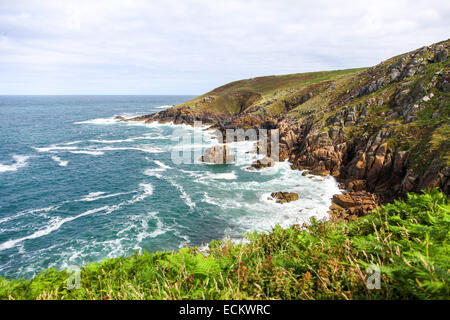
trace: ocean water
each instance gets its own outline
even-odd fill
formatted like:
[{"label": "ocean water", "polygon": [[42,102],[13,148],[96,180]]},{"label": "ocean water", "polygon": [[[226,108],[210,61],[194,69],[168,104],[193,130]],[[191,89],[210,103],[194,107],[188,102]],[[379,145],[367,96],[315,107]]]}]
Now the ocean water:
[{"label": "ocean water", "polygon": [[[309,221],[311,217],[326,218],[332,195],[340,192],[333,177],[302,176],[300,171],[293,171],[287,162],[279,162],[274,167],[256,171],[245,170],[255,159],[253,142],[232,143],[232,151],[242,155],[235,164],[221,165],[179,163],[173,160],[173,154],[182,150],[202,152],[206,147],[216,143],[209,131],[184,125],[131,123],[118,122],[113,119],[118,115],[128,117],[156,112],[175,104],[190,100],[191,96],[0,96],[0,275],[9,278],[32,277],[42,270],[51,267],[63,269],[73,266],[80,266],[109,257],[128,255],[143,249],[150,251],[177,249],[185,245],[202,246],[214,239],[230,238],[239,241],[245,233],[253,231],[268,232],[277,224],[284,227]],[[297,201],[282,205],[268,199],[273,191],[296,191],[301,198]],[[188,138],[194,134],[202,134],[202,143]]]}]

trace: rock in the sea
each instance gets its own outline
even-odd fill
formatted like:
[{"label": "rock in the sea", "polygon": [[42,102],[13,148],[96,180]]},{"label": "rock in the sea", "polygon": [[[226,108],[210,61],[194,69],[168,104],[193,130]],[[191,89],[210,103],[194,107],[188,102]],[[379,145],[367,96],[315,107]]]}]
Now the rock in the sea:
[{"label": "rock in the sea", "polygon": [[276,199],[276,202],[281,204],[289,202],[298,200],[299,198],[298,194],[297,193],[279,192],[275,192],[271,194],[272,198]]},{"label": "rock in the sea", "polygon": [[263,159],[258,160],[254,162],[253,162],[251,166],[254,168],[259,169],[268,167],[272,167],[273,166],[275,162],[272,158],[268,157],[264,157]]},{"label": "rock in the sea", "polygon": [[224,164],[233,163],[235,160],[235,156],[230,153],[230,149],[227,145],[219,146],[221,145],[217,145],[206,149],[204,154],[201,158],[202,163],[203,162],[217,164]]}]

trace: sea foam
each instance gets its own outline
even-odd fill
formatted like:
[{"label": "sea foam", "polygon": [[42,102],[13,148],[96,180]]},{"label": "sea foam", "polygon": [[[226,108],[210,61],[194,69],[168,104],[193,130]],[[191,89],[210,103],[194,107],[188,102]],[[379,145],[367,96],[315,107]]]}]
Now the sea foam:
[{"label": "sea foam", "polygon": [[45,236],[59,229],[63,225],[68,222],[78,219],[84,216],[90,215],[107,209],[106,205],[105,207],[89,210],[75,216],[62,219],[59,217],[53,219],[46,227],[39,230],[27,236],[18,239],[10,240],[0,244],[0,251],[1,251],[15,247],[18,244],[26,240],[38,238]]},{"label": "sea foam", "polygon": [[10,165],[0,163],[0,173],[7,172],[12,172],[16,171],[20,168],[24,167],[28,164],[27,160],[31,157],[30,156],[20,155],[12,155],[12,158],[16,161],[12,164],[8,164]]},{"label": "sea foam", "polygon": [[57,161],[58,165],[63,167],[67,166],[68,162],[69,161],[65,161],[61,160],[61,158],[57,156],[53,156],[51,157],[56,163]]}]

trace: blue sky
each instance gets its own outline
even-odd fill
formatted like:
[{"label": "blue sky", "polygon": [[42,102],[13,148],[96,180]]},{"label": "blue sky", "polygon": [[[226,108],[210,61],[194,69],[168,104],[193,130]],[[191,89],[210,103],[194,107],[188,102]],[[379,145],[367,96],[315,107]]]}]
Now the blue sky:
[{"label": "blue sky", "polygon": [[450,1],[379,1],[324,1],[320,0],[308,1],[197,0],[173,1],[44,1],[0,0],[0,94],[201,94],[227,82],[256,76],[349,68],[374,65],[389,57],[450,38]]}]

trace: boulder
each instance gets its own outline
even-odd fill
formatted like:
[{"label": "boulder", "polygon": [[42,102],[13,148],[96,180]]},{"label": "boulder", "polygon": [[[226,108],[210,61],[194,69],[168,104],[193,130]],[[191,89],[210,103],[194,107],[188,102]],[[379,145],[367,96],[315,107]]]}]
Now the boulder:
[{"label": "boulder", "polygon": [[268,167],[272,167],[274,165],[275,161],[271,158],[266,156],[262,159],[258,160],[254,162],[253,162],[251,166],[254,168],[259,169]]},{"label": "boulder", "polygon": [[203,156],[201,157],[201,161],[203,162],[217,164],[224,164],[233,163],[235,160],[235,156],[231,154],[230,155],[230,150],[228,146],[224,145],[223,146],[219,145],[217,145],[206,149]]},{"label": "boulder", "polygon": [[440,45],[436,47],[434,57],[433,56],[433,61],[434,63],[438,63],[443,61],[447,59],[448,55],[448,52],[446,48],[443,47],[445,46]]},{"label": "boulder", "polygon": [[275,192],[271,194],[272,198],[276,199],[276,202],[279,203],[283,204],[288,202],[295,201],[299,199],[299,197],[297,193],[279,192]]}]

